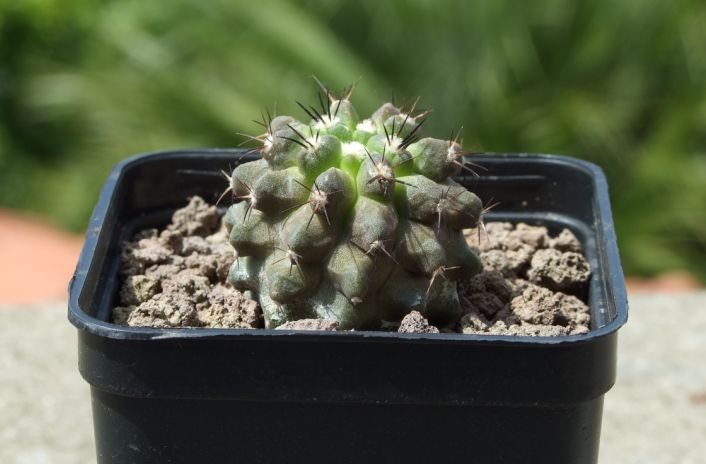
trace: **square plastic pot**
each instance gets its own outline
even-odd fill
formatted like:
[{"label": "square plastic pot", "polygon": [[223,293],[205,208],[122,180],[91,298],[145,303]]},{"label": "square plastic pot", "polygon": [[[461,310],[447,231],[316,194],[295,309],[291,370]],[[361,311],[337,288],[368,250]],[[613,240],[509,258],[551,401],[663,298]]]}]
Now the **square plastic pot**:
[{"label": "square plastic pot", "polygon": [[596,463],[604,395],[615,381],[617,331],[627,320],[627,301],[604,175],[596,165],[558,156],[513,154],[475,157],[486,169],[480,179],[458,178],[485,201],[492,197],[501,207],[489,219],[542,223],[555,232],[566,226],[575,232],[583,244],[593,270],[588,297],[591,310],[591,333],[578,336],[534,337],[366,332],[332,333],[228,329],[167,329],[126,327],[110,323],[110,312],[118,292],[119,244],[141,228],[166,224],[171,213],[194,194],[214,201],[225,185],[213,174],[247,160],[238,150],[191,150],[137,156],[118,165],[107,180],[91,220],[80,261],[70,286],[69,319],[78,330],[79,370],[91,389],[98,463],[380,463],[401,462],[556,463]]}]

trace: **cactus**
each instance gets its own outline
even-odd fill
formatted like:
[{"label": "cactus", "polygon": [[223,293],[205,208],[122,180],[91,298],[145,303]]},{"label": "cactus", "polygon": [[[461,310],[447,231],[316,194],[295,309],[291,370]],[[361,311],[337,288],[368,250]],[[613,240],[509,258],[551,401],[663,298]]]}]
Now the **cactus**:
[{"label": "cactus", "polygon": [[241,164],[228,177],[230,191],[238,201],[228,209],[224,221],[237,256],[228,279],[238,290],[253,292],[259,299],[268,328],[303,318],[333,318],[345,329],[376,329],[385,321],[397,321],[415,309],[440,328],[457,323],[461,313],[455,280],[473,275],[481,269],[479,259],[466,244],[461,229],[477,227],[482,207],[480,199],[451,178],[465,168],[464,153],[458,141],[419,137],[425,114],[414,114],[414,105],[408,112],[386,102],[368,119],[361,120],[350,101],[352,86],[339,98],[323,86],[318,107],[299,105],[311,120],[308,125],[288,116],[262,116],[263,135],[257,137],[261,159]]}]

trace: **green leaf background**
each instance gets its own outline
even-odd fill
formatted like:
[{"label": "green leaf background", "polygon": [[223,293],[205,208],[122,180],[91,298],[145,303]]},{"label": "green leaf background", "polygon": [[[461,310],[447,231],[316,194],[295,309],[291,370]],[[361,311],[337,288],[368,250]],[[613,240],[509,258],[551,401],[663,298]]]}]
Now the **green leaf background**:
[{"label": "green leaf background", "polygon": [[0,0],[0,206],[33,210],[69,230],[82,231],[109,168],[119,160],[134,153],[180,147],[237,145],[244,140],[236,132],[257,132],[252,120],[266,107],[299,115],[295,99],[311,100],[313,93],[312,73],[337,89],[362,78],[353,100],[362,112],[370,112],[383,100],[421,97],[420,106],[435,109],[425,133],[445,135],[462,125],[465,147],[482,150],[557,153],[584,158],[600,164],[608,174],[624,266],[629,274],[650,275],[672,269],[686,269],[706,280],[706,3],[699,0],[670,1],[642,0],[447,1],[431,0],[390,1],[174,0],[168,2],[75,0]]}]

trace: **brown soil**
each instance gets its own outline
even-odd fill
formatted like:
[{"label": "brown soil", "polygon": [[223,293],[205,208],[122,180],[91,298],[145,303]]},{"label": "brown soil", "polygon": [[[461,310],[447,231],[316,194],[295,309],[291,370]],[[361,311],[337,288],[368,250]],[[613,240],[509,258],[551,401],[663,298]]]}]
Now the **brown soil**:
[{"label": "brown soil", "polygon": [[425,317],[417,311],[412,311],[403,318],[399,327],[398,332],[403,333],[439,333],[439,329],[432,325],[431,326]]},{"label": "brown soil", "polygon": [[[194,196],[186,207],[175,212],[171,223],[162,232],[152,229],[140,232],[123,247],[119,304],[113,311],[113,322],[134,326],[262,328],[263,320],[259,305],[247,295],[232,288],[227,282],[228,271],[235,258],[216,208]],[[585,293],[590,273],[589,267],[581,252],[581,244],[570,231],[565,230],[555,237],[550,237],[546,228],[522,224],[488,223],[479,243],[476,229],[467,231],[467,239],[480,255],[484,270],[473,278],[459,282],[459,293],[464,312],[458,327],[442,330],[481,334],[542,335],[582,334],[589,331],[589,309],[578,297]],[[385,328],[407,333],[439,333],[439,328],[432,326],[419,312],[413,311],[400,322],[388,322]],[[287,323],[278,329],[315,330],[340,330],[336,321],[323,319],[308,319]]]},{"label": "brown soil", "polygon": [[154,229],[142,231],[123,247],[121,271],[123,282],[120,292],[120,305],[113,310],[113,322],[135,326],[176,327],[259,328],[264,326],[259,304],[225,283],[229,269],[235,258],[232,248],[227,244],[225,231],[220,224],[220,217],[216,208],[207,204],[200,198],[194,196],[186,207],[175,212],[170,225],[160,233]]},{"label": "brown soil", "polygon": [[341,330],[338,321],[331,319],[300,319],[302,320],[290,321],[276,327],[276,330],[303,330],[326,331],[336,331]]},{"label": "brown soil", "polygon": [[472,278],[459,283],[459,291],[465,313],[461,320],[462,333],[479,333],[519,335],[543,335],[548,336],[581,334],[589,332],[590,318],[589,307],[578,297],[586,293],[591,268],[582,253],[581,244],[571,231],[564,229],[557,237],[550,237],[547,229],[521,223],[514,226],[510,223],[488,223],[486,227],[487,233],[479,237],[477,230],[469,230],[466,235],[468,242],[479,253],[484,271]]}]

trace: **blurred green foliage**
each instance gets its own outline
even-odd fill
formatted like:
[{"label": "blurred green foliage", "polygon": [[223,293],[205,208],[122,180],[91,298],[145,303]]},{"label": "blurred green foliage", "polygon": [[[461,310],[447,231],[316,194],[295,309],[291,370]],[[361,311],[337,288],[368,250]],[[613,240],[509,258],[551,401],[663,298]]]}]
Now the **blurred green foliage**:
[{"label": "blurred green foliage", "polygon": [[622,255],[627,272],[649,275],[668,269],[689,269],[706,281],[706,7],[705,1],[607,0],[519,2],[504,0],[471,2],[430,0],[394,1],[174,0],[169,2],[74,0],[0,0],[0,205],[35,210],[71,230],[83,229],[109,167],[126,155],[153,150],[193,146],[235,146],[243,140],[236,132],[257,132],[252,120],[266,105],[280,113],[300,114],[294,99],[310,100],[313,95],[312,73],[338,89],[362,76],[354,101],[365,114],[394,93],[399,99],[421,95],[421,106],[436,108],[426,133],[447,134],[462,124],[465,145],[472,149],[570,154],[597,162],[608,172]]}]

